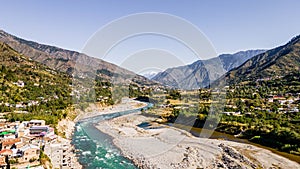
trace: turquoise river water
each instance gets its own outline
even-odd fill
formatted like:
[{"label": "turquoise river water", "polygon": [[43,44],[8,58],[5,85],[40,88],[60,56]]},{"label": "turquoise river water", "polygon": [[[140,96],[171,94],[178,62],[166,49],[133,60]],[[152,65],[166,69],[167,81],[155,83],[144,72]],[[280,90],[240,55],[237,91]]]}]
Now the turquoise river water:
[{"label": "turquoise river water", "polygon": [[[110,136],[100,131],[95,127],[99,122],[135,112],[140,111],[140,109],[134,109],[136,110],[131,110],[113,113],[111,114],[101,115],[94,117],[85,119],[80,121],[76,123],[75,130],[72,139],[72,143],[75,147],[77,151],[76,153],[79,157],[79,161],[83,166],[83,168],[88,169],[99,169],[103,168],[108,169],[136,169],[137,167],[133,165],[133,163],[127,158],[123,157],[119,149],[114,145]],[[149,108],[147,107],[153,106],[149,103],[144,109]]]},{"label": "turquoise river water", "polygon": [[[80,121],[76,123],[75,130],[73,135],[72,142],[76,149],[80,164],[82,164],[84,169],[137,169],[130,160],[124,157],[121,153],[119,149],[114,145],[110,136],[98,130],[95,126],[100,122],[104,120],[108,120],[114,118],[124,115],[140,111],[140,109],[134,109],[136,110],[131,110],[113,113],[111,114],[101,115],[94,117],[85,119]],[[277,150],[256,144],[243,139],[235,138],[234,136],[218,132],[214,132],[210,138],[215,139],[222,139],[254,145],[272,151],[272,152],[290,159],[295,161],[299,163],[299,156],[277,151]],[[194,128],[188,127],[188,131],[196,135],[204,129]],[[174,127],[185,129],[187,126],[177,124]],[[144,109],[152,106],[152,104],[148,104]]]}]

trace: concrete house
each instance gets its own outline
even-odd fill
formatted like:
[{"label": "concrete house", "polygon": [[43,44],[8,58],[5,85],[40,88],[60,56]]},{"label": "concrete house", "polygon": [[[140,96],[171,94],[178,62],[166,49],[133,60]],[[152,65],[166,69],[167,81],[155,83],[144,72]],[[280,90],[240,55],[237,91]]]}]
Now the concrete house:
[{"label": "concrete house", "polygon": [[38,160],[39,158],[40,152],[40,148],[37,146],[31,144],[23,146],[19,149],[22,153],[22,157],[19,158],[19,162],[28,162],[32,159],[34,159]]},{"label": "concrete house", "polygon": [[7,164],[5,160],[6,157],[4,156],[0,156],[0,168],[3,169],[7,168]]},{"label": "concrete house", "polygon": [[16,148],[18,144],[16,144],[21,142],[21,139],[19,138],[15,138],[17,139],[7,139],[2,141],[1,146],[2,149],[11,149]]},{"label": "concrete house", "polygon": [[45,126],[45,120],[33,120],[29,121],[28,125],[30,126],[28,127],[35,126]]}]

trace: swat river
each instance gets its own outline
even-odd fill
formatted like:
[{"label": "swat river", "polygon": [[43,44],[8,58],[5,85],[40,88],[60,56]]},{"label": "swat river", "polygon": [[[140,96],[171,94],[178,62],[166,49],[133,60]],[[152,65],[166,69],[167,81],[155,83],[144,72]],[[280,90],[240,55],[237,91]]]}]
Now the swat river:
[{"label": "swat river", "polygon": [[[131,121],[125,116],[131,115],[128,117],[138,117],[139,115],[132,114],[141,111],[141,107],[139,108],[133,108],[129,110],[120,110],[112,112],[104,111],[107,114],[102,114],[80,120],[76,124],[75,129],[72,140],[72,143],[76,148],[79,161],[84,168],[89,168],[93,169],[98,168],[137,168],[132,161],[128,159],[123,156],[124,152],[114,145],[113,139],[118,137],[114,137],[110,136],[115,134],[110,134],[115,130],[114,128],[122,129],[123,124],[129,123],[129,125],[133,125]],[[235,142],[249,143],[248,141],[240,139],[234,138],[230,135],[227,135],[223,133],[214,132],[213,136],[210,138],[222,138],[226,140],[230,140],[229,145]],[[292,160],[297,161],[298,157],[294,158],[285,154],[278,153],[271,150],[272,152],[288,158]],[[99,129],[99,123],[107,123],[108,127]],[[192,128],[191,132],[196,136],[200,129]],[[177,124],[176,128],[180,128],[185,130],[185,126],[178,126]],[[113,118],[116,122],[115,127],[111,121]],[[286,160],[280,157],[276,157],[283,161],[281,162],[286,162]],[[153,106],[149,104],[143,107],[145,109],[151,106]],[[264,154],[269,154],[269,152],[261,151],[263,155]],[[155,129],[168,130],[160,127]],[[264,149],[267,147],[258,146]],[[124,118],[126,121],[122,121],[123,116]],[[132,142],[136,141],[133,137]],[[128,138],[125,136],[122,140]],[[193,140],[193,138],[189,138],[188,140]],[[298,164],[290,163],[292,165],[296,165]],[[117,126],[119,122],[121,126]],[[276,156],[272,155],[272,159]],[[173,131],[173,130],[173,129],[167,132]],[[218,142],[216,139],[214,142]],[[223,142],[220,139],[219,142]],[[135,148],[138,144],[135,144]],[[290,162],[287,161],[288,165]],[[113,125],[110,127],[108,126]]]},{"label": "swat river", "polygon": [[[119,168],[134,169],[136,168],[131,161],[123,156],[118,148],[114,145],[110,136],[98,130],[95,126],[100,122],[106,120],[112,119],[120,116],[129,114],[137,112],[141,110],[141,108],[135,108],[137,109],[123,111],[107,114],[100,115],[88,118],[81,120],[76,123],[75,130],[72,139],[72,143],[75,147],[77,152],[75,153],[79,156],[79,161],[83,167],[88,169],[105,168]],[[149,104],[143,108],[145,109],[149,107],[153,104]]]}]

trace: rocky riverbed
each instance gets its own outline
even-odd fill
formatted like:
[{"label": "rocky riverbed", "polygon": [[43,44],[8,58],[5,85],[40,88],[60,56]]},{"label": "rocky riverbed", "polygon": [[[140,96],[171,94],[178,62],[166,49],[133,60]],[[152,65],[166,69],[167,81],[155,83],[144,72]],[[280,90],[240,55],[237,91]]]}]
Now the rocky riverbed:
[{"label": "rocky riverbed", "polygon": [[275,154],[270,151],[251,145],[221,140],[201,138],[194,137],[188,132],[172,127],[158,124],[154,122],[156,119],[152,117],[146,117],[138,113],[123,116],[99,123],[97,127],[103,132],[108,134],[114,138],[114,144],[120,148],[124,156],[132,160],[137,167],[146,169],[153,168],[168,168],[172,169],[189,168],[242,168],[248,169],[255,168],[300,168],[300,164]]}]

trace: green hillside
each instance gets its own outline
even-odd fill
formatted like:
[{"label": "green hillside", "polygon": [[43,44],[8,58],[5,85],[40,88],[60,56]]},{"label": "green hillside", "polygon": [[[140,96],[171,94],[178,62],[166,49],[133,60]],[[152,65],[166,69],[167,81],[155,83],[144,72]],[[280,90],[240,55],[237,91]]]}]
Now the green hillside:
[{"label": "green hillside", "polygon": [[[66,73],[58,71],[38,62],[31,60],[30,58],[19,53],[8,45],[0,42],[0,59],[1,63],[0,68],[0,82],[1,86],[0,101],[0,112],[8,114],[7,117],[9,121],[29,120],[34,118],[45,119],[48,124],[55,124],[62,118],[67,116],[66,108],[71,107],[79,108],[83,110],[91,103],[97,102],[103,105],[112,105],[123,97],[137,97],[141,95],[149,95],[151,88],[144,88],[137,85],[139,82],[133,82],[128,86],[113,86],[110,81],[107,80],[100,76],[96,76],[95,79],[89,79],[78,77],[72,77]],[[115,93],[113,97],[112,93],[113,89]]]},{"label": "green hillside", "polygon": [[71,104],[71,95],[70,97],[71,89],[70,85],[71,83],[71,78],[65,73],[58,72],[32,60],[20,54],[6,44],[0,42],[0,82],[1,86],[0,95],[0,112],[15,112],[8,116],[10,121],[32,118],[39,117],[40,119],[44,119],[49,123],[54,124],[58,122],[56,121],[66,115],[62,111]]},{"label": "green hillside", "polygon": [[273,79],[281,79],[286,76],[292,74],[298,73],[300,69],[300,36],[297,36],[285,45],[269,50],[266,52],[256,56],[250,59],[240,66],[232,70],[225,75],[225,80],[226,78],[227,83],[232,84],[242,82],[253,81],[258,80],[260,81]]}]

